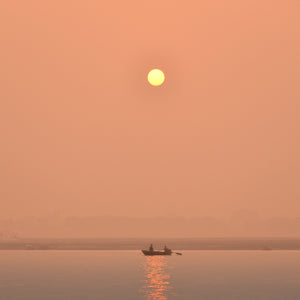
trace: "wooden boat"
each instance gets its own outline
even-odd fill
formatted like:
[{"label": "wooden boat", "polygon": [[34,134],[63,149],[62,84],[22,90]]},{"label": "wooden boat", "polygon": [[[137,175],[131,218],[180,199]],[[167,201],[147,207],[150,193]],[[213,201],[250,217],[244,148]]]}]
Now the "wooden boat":
[{"label": "wooden boat", "polygon": [[168,248],[165,246],[163,251],[158,250],[154,250],[153,247],[153,245],[151,244],[148,250],[141,250],[143,254],[147,256],[162,255],[170,255],[172,254],[172,250]]}]

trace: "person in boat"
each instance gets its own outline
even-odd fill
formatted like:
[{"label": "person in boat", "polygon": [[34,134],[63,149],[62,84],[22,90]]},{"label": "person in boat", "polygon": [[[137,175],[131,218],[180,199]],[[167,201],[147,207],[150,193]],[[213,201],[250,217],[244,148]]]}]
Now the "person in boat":
[{"label": "person in boat", "polygon": [[150,244],[149,251],[152,252],[154,251],[153,246],[154,245]]},{"label": "person in boat", "polygon": [[164,247],[164,252],[167,253],[172,252],[171,249],[167,248],[166,244]]}]

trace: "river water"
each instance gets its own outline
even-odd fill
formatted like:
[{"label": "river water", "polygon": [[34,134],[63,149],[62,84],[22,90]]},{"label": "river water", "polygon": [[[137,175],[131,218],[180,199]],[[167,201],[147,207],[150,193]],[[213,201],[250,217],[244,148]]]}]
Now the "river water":
[{"label": "river water", "polygon": [[140,251],[28,251],[0,251],[0,300],[57,300],[142,299],[218,299],[222,300],[227,299],[261,299],[296,300],[300,299],[300,251],[184,251],[182,256],[174,255],[167,257],[160,256],[154,257],[144,257]]}]

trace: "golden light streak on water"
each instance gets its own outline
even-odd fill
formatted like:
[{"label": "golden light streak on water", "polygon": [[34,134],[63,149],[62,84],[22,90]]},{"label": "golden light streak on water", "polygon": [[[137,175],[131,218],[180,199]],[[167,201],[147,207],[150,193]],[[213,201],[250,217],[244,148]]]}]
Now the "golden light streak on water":
[{"label": "golden light streak on water", "polygon": [[146,299],[149,300],[167,300],[169,292],[172,288],[170,281],[170,275],[168,271],[168,258],[163,256],[152,256],[150,257],[145,257],[144,269],[145,271],[145,278],[144,285],[142,289]]}]

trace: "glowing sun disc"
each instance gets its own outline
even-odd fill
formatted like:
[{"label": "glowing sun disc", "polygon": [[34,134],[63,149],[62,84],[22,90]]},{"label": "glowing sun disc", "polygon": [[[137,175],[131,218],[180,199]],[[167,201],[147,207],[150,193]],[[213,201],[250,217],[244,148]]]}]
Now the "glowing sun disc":
[{"label": "glowing sun disc", "polygon": [[148,82],[153,86],[159,86],[163,84],[165,80],[165,76],[163,72],[161,70],[157,69],[152,69],[148,74]]}]

